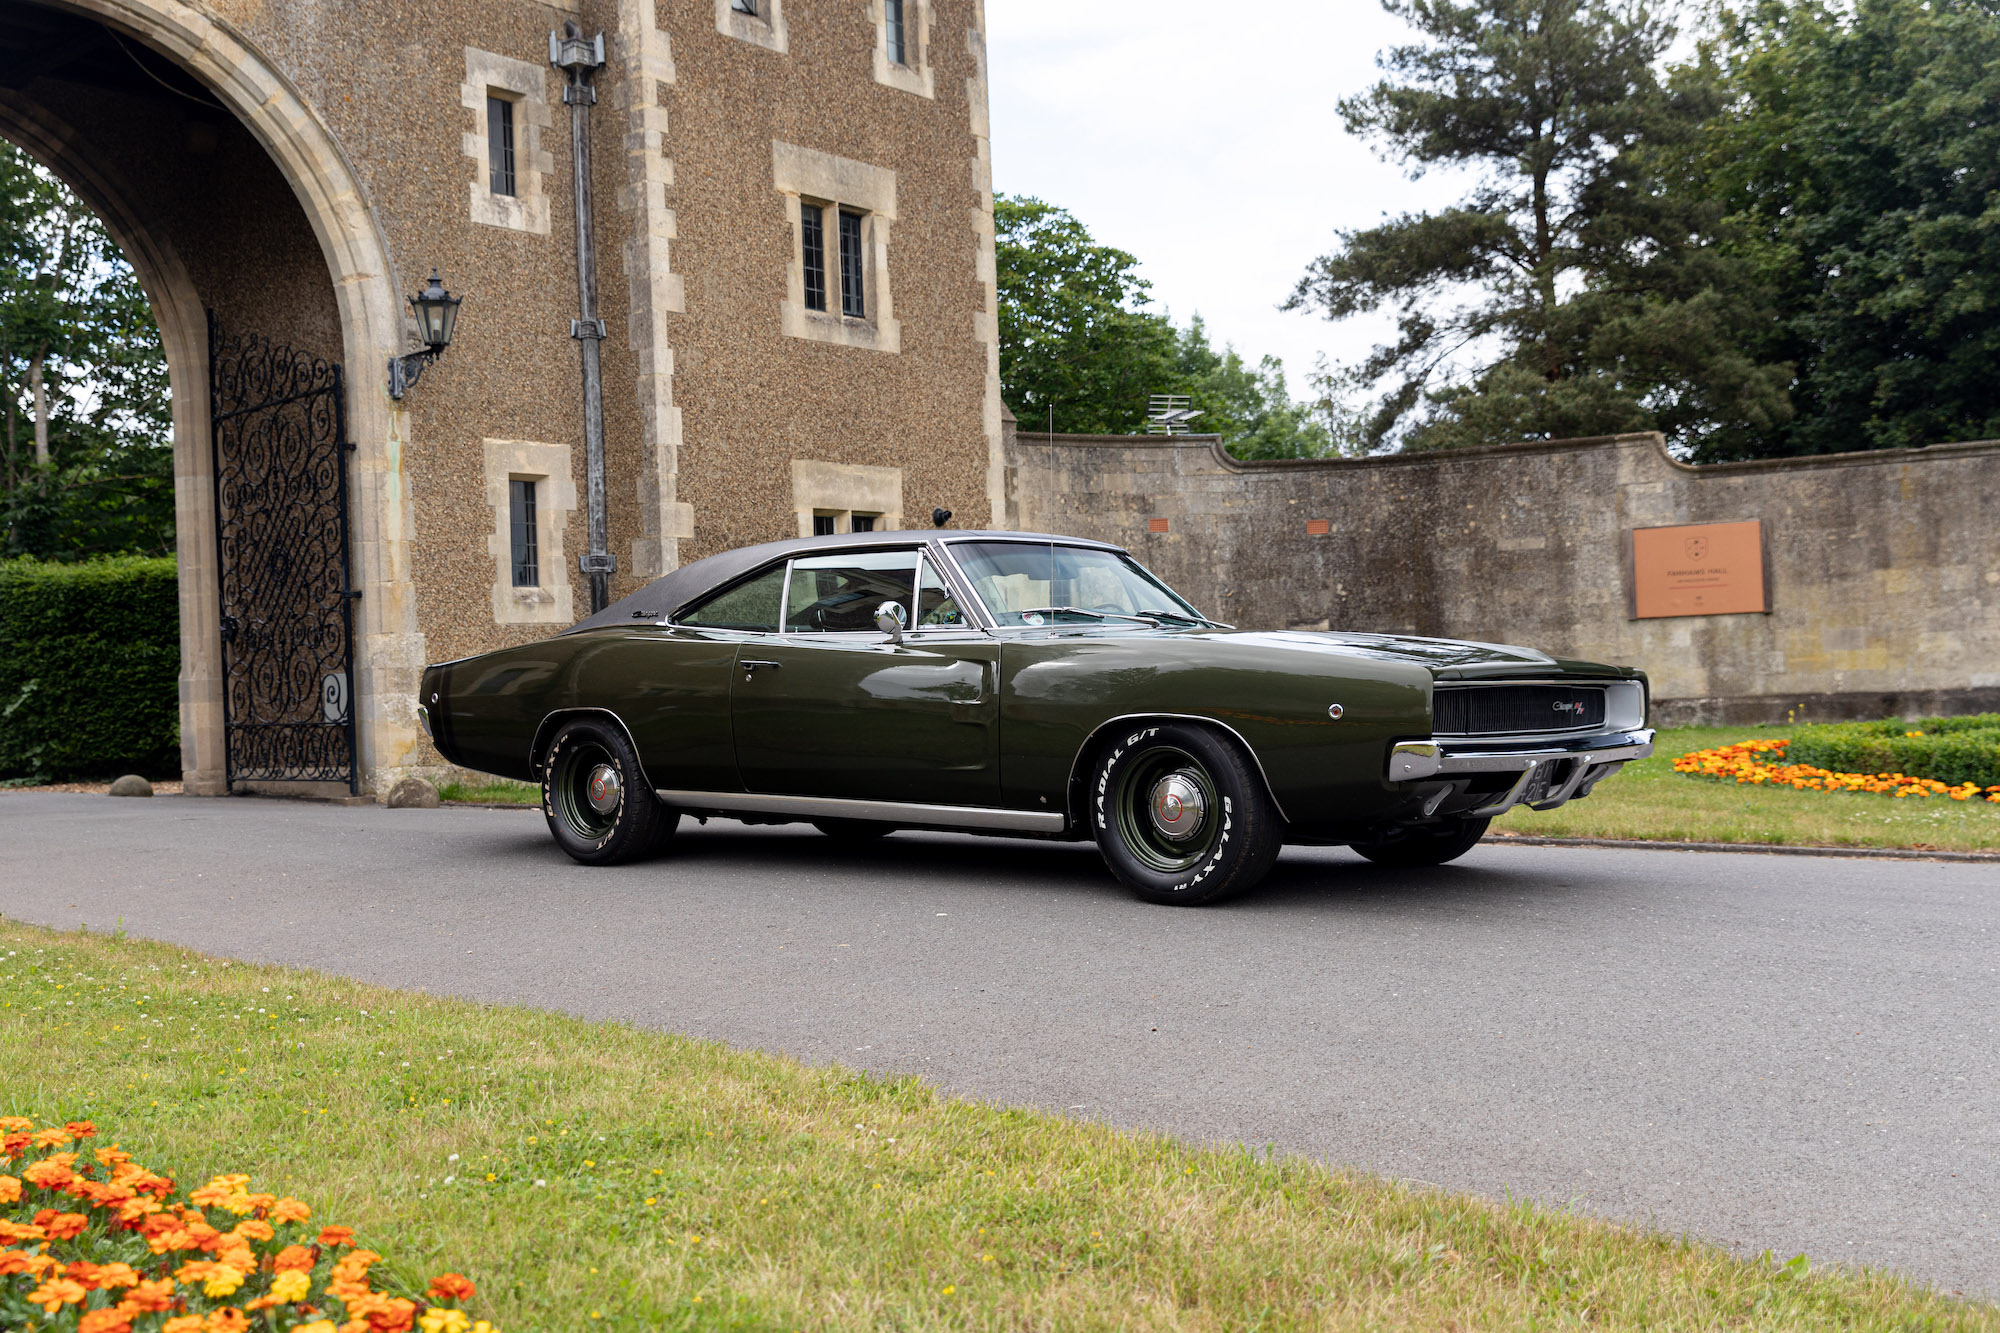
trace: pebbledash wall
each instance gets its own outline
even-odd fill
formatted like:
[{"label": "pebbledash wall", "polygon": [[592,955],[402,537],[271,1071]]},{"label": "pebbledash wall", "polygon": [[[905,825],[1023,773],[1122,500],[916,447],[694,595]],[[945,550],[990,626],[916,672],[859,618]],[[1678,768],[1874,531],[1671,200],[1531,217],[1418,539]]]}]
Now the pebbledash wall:
[{"label": "pebbledash wall", "polygon": [[[1210,437],[1051,437],[1014,429],[1008,422],[1007,511],[1011,526],[1098,538],[1126,546],[1210,614],[1247,627],[1367,630],[1515,642],[1563,655],[1641,666],[1653,680],[1656,721],[1760,723],[2000,709],[2000,441],[1695,468],[1673,460],[1657,435],[1645,434],[1361,459],[1238,463]],[[1629,600],[1633,528],[1752,520],[1764,524],[1769,613],[1636,620]]]},{"label": "pebbledash wall", "polygon": [[[413,712],[422,664],[543,636],[587,612],[585,488],[570,116],[548,38],[569,19],[606,43],[589,125],[603,355],[612,597],[705,553],[811,531],[815,519],[893,527],[944,505],[969,523],[1003,522],[1001,420],[982,0],[903,0],[900,51],[885,0],[431,0],[16,0],[0,7],[0,130],[80,191],[131,257],[162,325],[173,387],[183,638],[183,769],[191,792],[223,790],[223,709],[206,317],[345,365],[356,621],[354,693],[364,791],[438,765]],[[465,299],[454,345],[399,402],[385,393],[385,359],[417,345],[405,300],[435,266]],[[540,586],[516,588],[510,564],[509,481],[537,483]],[[808,309],[801,255],[802,205],[824,209],[830,310]],[[859,318],[841,310],[837,216],[858,217],[867,300]],[[512,106],[516,190],[495,192],[489,171],[489,98]]]}]

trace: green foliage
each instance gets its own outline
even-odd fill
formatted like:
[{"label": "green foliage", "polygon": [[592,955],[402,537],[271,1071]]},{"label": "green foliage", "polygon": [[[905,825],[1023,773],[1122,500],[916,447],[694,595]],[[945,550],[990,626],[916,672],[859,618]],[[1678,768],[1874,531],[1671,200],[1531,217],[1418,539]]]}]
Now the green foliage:
[{"label": "green foliage", "polygon": [[1789,367],[1745,352],[1768,317],[1750,264],[1705,244],[1721,219],[1711,200],[1666,188],[1684,148],[1721,100],[1715,69],[1701,61],[1665,81],[1658,70],[1675,30],[1634,0],[1384,0],[1425,39],[1381,56],[1388,78],[1341,106],[1346,125],[1419,173],[1437,165],[1471,171],[1477,180],[1459,204],[1435,213],[1403,214],[1373,228],[1339,233],[1336,248],[1311,266],[1288,303],[1336,319],[1389,306],[1397,312],[1400,336],[1343,377],[1349,390],[1381,391],[1362,434],[1367,446],[1437,447],[1656,429],[1683,445],[1766,432],[1787,418]]},{"label": "green foliage", "polygon": [[43,563],[28,559],[0,562],[0,780],[55,781],[136,772],[153,778],[179,772],[177,570],[172,558],[121,557],[76,564]]},{"label": "green foliage", "polygon": [[1954,717],[1812,725],[1794,728],[1785,760],[1833,771],[1869,774],[1898,773],[1911,777],[1930,778],[1955,787],[1971,781],[1982,788],[2000,785],[2000,713]]},{"label": "green foliage", "polygon": [[1150,284],[1136,273],[1138,260],[1129,253],[1097,242],[1080,220],[1062,209],[1033,198],[1000,196],[995,201],[1002,390],[1023,431],[1052,430],[1063,433],[1120,434],[1142,431],[1150,394],[1188,394],[1203,413],[1194,429],[1219,435],[1240,458],[1314,457],[1331,451],[1333,439],[1311,405],[1292,402],[1279,360],[1267,356],[1253,369],[1233,348],[1213,349],[1199,315],[1179,332],[1166,315],[1150,310]]},{"label": "green foliage", "polygon": [[1757,271],[1780,316],[1744,345],[1752,356],[1797,363],[1796,415],[1757,440],[1704,447],[1699,456],[1714,458],[1894,447],[2000,436],[2000,382],[1992,373],[2000,346],[2000,12],[1984,0],[1862,0],[1857,4],[1767,0],[1724,20],[1721,37],[1735,100],[1705,131],[1686,188],[1718,201],[1737,223],[1723,248]]},{"label": "green foliage", "polygon": [[[174,516],[169,385],[157,327],[134,273],[97,218],[65,187],[13,146],[0,142],[0,531],[0,550],[50,559],[83,559],[102,554],[166,554],[174,548]],[[38,416],[46,434],[46,457],[36,440]]]}]

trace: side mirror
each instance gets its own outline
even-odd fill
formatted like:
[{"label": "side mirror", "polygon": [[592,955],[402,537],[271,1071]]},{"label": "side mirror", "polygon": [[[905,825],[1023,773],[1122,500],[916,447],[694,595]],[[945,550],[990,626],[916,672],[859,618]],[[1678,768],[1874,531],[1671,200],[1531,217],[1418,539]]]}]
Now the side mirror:
[{"label": "side mirror", "polygon": [[878,606],[875,616],[876,627],[889,636],[889,641],[893,644],[900,644],[907,619],[903,605],[894,601],[886,601]]}]

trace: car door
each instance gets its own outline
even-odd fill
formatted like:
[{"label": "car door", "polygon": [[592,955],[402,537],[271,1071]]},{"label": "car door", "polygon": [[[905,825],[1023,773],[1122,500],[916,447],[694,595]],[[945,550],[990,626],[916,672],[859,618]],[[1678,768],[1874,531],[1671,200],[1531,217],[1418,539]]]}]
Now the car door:
[{"label": "car door", "polygon": [[[990,806],[998,803],[998,644],[961,614],[959,596],[917,547],[803,556],[790,562],[782,634],[740,648],[731,690],[731,719],[739,774],[747,791],[937,805]],[[874,625],[877,609],[887,601],[902,607],[911,627],[898,644]]]}]

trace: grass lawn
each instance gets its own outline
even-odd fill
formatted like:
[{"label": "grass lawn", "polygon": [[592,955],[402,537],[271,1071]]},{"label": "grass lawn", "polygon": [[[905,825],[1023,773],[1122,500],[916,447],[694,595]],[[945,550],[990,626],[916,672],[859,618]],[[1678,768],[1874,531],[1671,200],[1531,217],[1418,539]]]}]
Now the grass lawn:
[{"label": "grass lawn", "polygon": [[1685,727],[1660,730],[1653,757],[1630,765],[1598,786],[1590,797],[1544,813],[1518,808],[1495,821],[1494,830],[1536,835],[1950,850],[2000,850],[2000,804],[1939,798],[1902,798],[1860,793],[1828,793],[1737,784],[1675,773],[1671,761],[1689,751],[1788,734],[1783,726],[1758,727]]},{"label": "grass lawn", "polygon": [[471,781],[449,781],[439,786],[439,795],[443,802],[470,802],[488,804],[538,805],[540,801],[540,789],[537,785],[477,774]]},{"label": "grass lawn", "polygon": [[443,1267],[467,1273],[506,1333],[593,1328],[1083,1329],[1672,1327],[1677,1328],[2000,1329],[2000,1309],[1955,1301],[1879,1275],[1738,1260],[1709,1247],[1557,1212],[1405,1188],[1367,1177],[943,1097],[914,1078],[880,1079],[632,1028],[366,986],[313,973],[217,960],[160,944],[0,923],[0,1114],[90,1120],[148,1165],[190,1180],[233,1170],[252,1173],[252,1188],[293,1193],[385,1255],[379,1287],[412,1286]]}]

